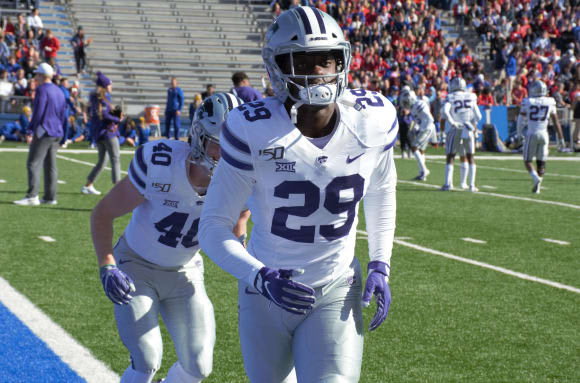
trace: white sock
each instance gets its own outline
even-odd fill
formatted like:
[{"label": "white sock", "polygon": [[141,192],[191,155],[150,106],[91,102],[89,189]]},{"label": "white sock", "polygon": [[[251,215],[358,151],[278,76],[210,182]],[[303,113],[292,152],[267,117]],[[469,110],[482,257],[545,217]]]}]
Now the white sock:
[{"label": "white sock", "polygon": [[425,160],[425,155],[424,153],[420,153],[422,168],[423,166],[423,171],[424,173],[428,172],[428,170],[425,163],[426,159]]},{"label": "white sock", "polygon": [[445,171],[445,185],[450,186],[454,185],[453,184],[453,169],[454,165],[452,164],[446,164]]},{"label": "white sock", "polygon": [[538,176],[538,175],[536,171],[537,170],[531,170],[529,174],[530,174],[534,182],[539,182],[537,181],[542,179]]},{"label": "white sock", "polygon": [[197,383],[201,382],[204,378],[195,377],[185,371],[179,362],[176,362],[170,369],[167,376],[164,381],[164,383]]},{"label": "white sock", "polygon": [[156,371],[155,370],[149,373],[145,373],[134,370],[130,365],[124,372],[121,378],[120,383],[151,383]]},{"label": "white sock", "polygon": [[467,178],[468,167],[468,163],[466,162],[461,162],[460,171],[460,185],[462,185],[466,184]]},{"label": "white sock", "polygon": [[422,161],[421,154],[419,151],[420,150],[417,150],[413,152],[413,154],[416,159],[418,165],[419,173],[420,174],[424,174],[425,170],[424,165]]},{"label": "white sock", "polygon": [[469,172],[470,186],[475,186],[476,171],[476,167],[475,163],[469,165]]}]

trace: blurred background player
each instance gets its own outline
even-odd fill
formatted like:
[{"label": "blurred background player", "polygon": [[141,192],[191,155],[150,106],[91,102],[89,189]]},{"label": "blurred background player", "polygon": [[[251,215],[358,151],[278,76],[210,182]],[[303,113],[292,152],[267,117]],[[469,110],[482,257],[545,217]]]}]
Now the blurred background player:
[{"label": "blurred background player", "polygon": [[[445,147],[446,153],[445,181],[441,190],[448,191],[453,189],[453,165],[455,154],[458,153],[461,161],[460,178],[460,184],[462,189],[468,189],[473,192],[479,191],[475,185],[476,167],[474,160],[475,149],[476,129],[477,124],[482,117],[477,104],[477,96],[473,93],[466,90],[466,84],[464,79],[459,77],[454,77],[450,83],[450,92],[443,104],[442,111],[443,120],[440,126],[444,126],[444,121],[447,121],[447,130]],[[466,182],[468,171],[469,169],[469,187]]]},{"label": "blurred background player", "polygon": [[[130,352],[131,362],[121,377],[121,383],[150,383],[162,362],[162,343],[158,316],[161,315],[175,345],[178,361],[170,369],[164,383],[200,382],[211,373],[215,338],[215,324],[212,304],[206,294],[203,279],[203,263],[197,239],[198,225],[208,185],[219,157],[219,132],[227,114],[231,109],[241,104],[241,100],[231,94],[217,93],[205,100],[190,131],[190,144],[177,140],[158,140],[139,147],[130,165],[129,176],[116,184],[94,209],[91,218],[91,231],[105,293],[113,303],[117,325],[121,340]],[[112,244],[114,219],[132,212],[131,220],[113,250]],[[248,210],[241,213],[233,231],[236,238],[245,235]]]},{"label": "blurred background player", "polygon": [[418,175],[413,179],[424,181],[431,172],[426,168],[424,150],[435,134],[434,120],[431,114],[428,103],[422,99],[418,99],[414,91],[407,88],[400,96],[399,99],[402,106],[410,111],[412,118],[412,123],[409,129],[408,134],[409,141],[411,146],[411,150],[418,164]]},{"label": "blurred background player", "polygon": [[[548,155],[548,146],[549,142],[548,127],[550,117],[556,129],[558,137],[558,148],[564,148],[565,144],[561,126],[557,114],[556,103],[553,97],[547,96],[547,87],[543,81],[537,80],[530,86],[530,97],[523,100],[517,122],[518,141],[524,140],[523,156],[525,166],[533,181],[532,193],[539,193],[545,170],[545,166]],[[533,168],[532,161],[536,157],[537,170]],[[523,139],[523,129],[528,128]]]}]

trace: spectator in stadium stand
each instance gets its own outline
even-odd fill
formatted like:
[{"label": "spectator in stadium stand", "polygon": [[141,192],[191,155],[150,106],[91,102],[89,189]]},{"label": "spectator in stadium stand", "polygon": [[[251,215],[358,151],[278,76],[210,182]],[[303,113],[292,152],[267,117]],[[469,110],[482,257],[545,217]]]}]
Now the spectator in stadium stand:
[{"label": "spectator in stadium stand", "polygon": [[[41,204],[56,205],[57,181],[57,168],[56,155],[58,148],[58,143],[63,135],[63,126],[65,118],[65,103],[64,96],[59,88],[52,83],[53,69],[48,63],[42,63],[36,71],[37,81],[41,84],[38,89],[38,93],[34,101],[32,118],[27,131],[27,140],[30,144],[29,154],[27,159],[28,189],[24,198],[13,202],[16,204],[33,206]],[[44,199],[39,200],[38,195],[40,183],[40,172],[44,167]]]},{"label": "spectator in stadium stand", "polygon": [[37,35],[39,31],[39,30],[43,28],[43,23],[41,17],[39,16],[39,12],[38,8],[34,8],[30,14],[27,18],[27,23],[29,28],[34,31],[35,35]]},{"label": "spectator in stadium stand", "polygon": [[511,53],[508,59],[505,70],[508,81],[508,102],[507,100],[508,105],[512,104],[511,99],[512,95],[512,91],[516,77],[517,73],[518,65],[518,60],[520,56],[519,48],[514,48]]},{"label": "spectator in stadium stand", "polygon": [[81,187],[81,193],[99,195],[102,193],[94,188],[94,183],[105,166],[105,162],[108,154],[111,163],[112,175],[112,183],[115,184],[120,180],[120,162],[119,133],[118,125],[125,116],[121,113],[117,116],[113,114],[113,108],[110,101],[112,89],[112,85],[111,80],[99,71],[96,75],[96,90],[90,94],[90,115],[93,134],[97,144],[98,154],[98,161],[87,177],[87,183]]},{"label": "spectator in stadium stand", "polygon": [[170,137],[172,124],[174,131],[174,136],[175,140],[179,140],[179,131],[181,124],[181,113],[184,103],[184,94],[182,90],[178,85],[177,77],[171,77],[171,85],[167,91],[167,97],[165,113],[165,136],[169,139]]},{"label": "spectator in stadium stand", "polygon": [[459,3],[455,4],[453,8],[453,14],[459,28],[459,33],[463,33],[463,30],[467,20],[467,16],[469,12],[469,8],[467,4],[466,0],[460,0]]},{"label": "spectator in stadium stand", "polygon": [[5,40],[5,37],[3,33],[0,33],[0,65],[5,66],[8,62],[8,60],[11,54],[11,51],[7,44]]},{"label": "spectator in stadium stand", "polygon": [[0,103],[1,101],[0,109],[0,113],[10,112],[8,106],[14,101],[10,99],[14,93],[14,86],[12,82],[8,78],[8,72],[4,69],[0,69]]},{"label": "spectator in stadium stand", "polygon": [[205,91],[201,93],[201,96],[202,100],[210,96],[215,92],[215,88],[213,84],[208,84],[206,85],[206,89]]},{"label": "spectator in stadium stand", "polygon": [[14,83],[14,95],[17,96],[25,96],[27,88],[28,88],[28,81],[25,76],[25,72],[24,69],[20,68],[17,73],[16,80]]},{"label": "spectator in stadium stand", "polygon": [[190,122],[193,123],[194,115],[195,117],[195,112],[199,106],[200,106],[203,100],[202,95],[197,93],[194,97],[193,101],[189,104],[189,114]]},{"label": "spectator in stadium stand", "polygon": [[507,101],[508,83],[508,79],[505,77],[500,80],[496,80],[495,85],[493,91],[494,103],[497,105],[506,105]]},{"label": "spectator in stadium stand", "polygon": [[522,84],[522,80],[521,77],[515,80],[513,90],[512,88],[511,97],[511,104],[514,105],[520,105],[524,98],[527,98],[528,94],[526,87]]},{"label": "spectator in stadium stand", "polygon": [[82,26],[78,26],[77,33],[72,37],[71,44],[73,47],[75,63],[76,67],[77,77],[80,77],[80,75],[85,73],[86,57],[86,47],[89,46],[92,41],[92,38],[85,38],[84,30]]},{"label": "spectator in stadium stand", "polygon": [[487,106],[492,106],[496,103],[494,103],[494,98],[492,94],[492,90],[490,86],[485,86],[479,96],[477,101],[478,105]]},{"label": "spectator in stadium stand", "polygon": [[25,17],[23,13],[19,13],[17,17],[17,22],[14,26],[14,33],[15,41],[18,45],[19,44],[21,40],[26,38],[26,35],[28,28]]},{"label": "spectator in stadium stand", "polygon": [[60,41],[53,33],[50,29],[47,29],[44,37],[41,41],[40,46],[40,50],[44,58],[51,66],[55,67],[56,63],[56,59],[58,51],[60,48]]},{"label": "spectator in stadium stand", "polygon": [[567,96],[565,90],[565,84],[562,82],[557,81],[552,88],[552,96],[555,100],[556,102],[556,106],[559,108],[571,108],[571,106],[567,99]]},{"label": "spectator in stadium stand", "polygon": [[232,93],[236,95],[240,98],[245,102],[249,102],[259,100],[263,98],[261,93],[250,85],[249,78],[245,72],[235,72],[232,76],[232,80],[233,84]]}]

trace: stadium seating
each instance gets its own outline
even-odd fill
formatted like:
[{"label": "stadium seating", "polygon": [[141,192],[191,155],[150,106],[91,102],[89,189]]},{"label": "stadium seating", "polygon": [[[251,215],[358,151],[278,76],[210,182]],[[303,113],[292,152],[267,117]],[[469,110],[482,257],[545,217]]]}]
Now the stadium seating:
[{"label": "stadium seating", "polygon": [[255,86],[261,86],[261,78],[265,73],[260,55],[262,34],[271,21],[271,13],[263,11],[268,2],[262,1],[243,2],[219,0],[162,2],[151,0],[132,1],[116,0],[104,0],[96,3],[92,0],[76,0],[68,3],[68,11],[75,26],[83,26],[87,37],[94,38],[87,52],[89,69],[93,72],[100,70],[114,81],[113,103],[120,103],[122,98],[126,106],[142,108],[148,104],[164,105],[170,78],[176,75],[188,101],[197,93],[203,91],[208,83],[214,84],[217,90],[230,90],[232,73],[240,70],[246,72]]}]

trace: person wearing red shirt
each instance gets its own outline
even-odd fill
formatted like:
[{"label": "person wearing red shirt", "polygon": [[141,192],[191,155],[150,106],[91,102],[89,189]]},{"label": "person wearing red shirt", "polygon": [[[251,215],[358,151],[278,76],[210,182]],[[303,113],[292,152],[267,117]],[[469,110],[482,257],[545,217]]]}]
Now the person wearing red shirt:
[{"label": "person wearing red shirt", "polygon": [[54,66],[57,53],[60,48],[60,44],[59,39],[55,37],[50,29],[47,29],[45,37],[42,40],[40,44],[40,49],[44,56],[47,62],[53,66]]},{"label": "person wearing red shirt", "polygon": [[514,87],[512,90],[512,96],[511,100],[513,105],[520,105],[524,98],[527,98],[528,95],[527,90],[522,84],[520,79],[517,79]]},{"label": "person wearing red shirt", "polygon": [[477,104],[479,105],[486,106],[493,106],[494,104],[494,99],[492,95],[491,88],[489,87],[484,87],[483,91],[482,91],[477,100]]}]

